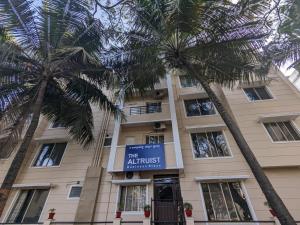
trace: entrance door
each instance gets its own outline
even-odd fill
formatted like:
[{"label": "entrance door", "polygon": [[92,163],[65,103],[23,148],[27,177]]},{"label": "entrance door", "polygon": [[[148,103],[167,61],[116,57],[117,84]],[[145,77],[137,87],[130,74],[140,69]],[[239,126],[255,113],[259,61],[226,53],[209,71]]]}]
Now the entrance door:
[{"label": "entrance door", "polygon": [[155,225],[173,225],[184,224],[183,204],[181,194],[179,179],[177,175],[166,177],[161,177],[154,178],[154,197],[153,201],[154,211],[154,221]]}]

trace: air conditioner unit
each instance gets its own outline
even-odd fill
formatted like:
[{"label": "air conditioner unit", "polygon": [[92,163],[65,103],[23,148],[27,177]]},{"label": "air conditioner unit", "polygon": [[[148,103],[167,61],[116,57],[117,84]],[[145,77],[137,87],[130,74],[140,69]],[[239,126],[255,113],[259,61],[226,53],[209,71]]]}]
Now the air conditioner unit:
[{"label": "air conditioner unit", "polygon": [[167,129],[166,128],[166,127],[165,123],[160,122],[156,122],[155,124],[154,122],[154,127],[152,128],[156,131],[159,131]]},{"label": "air conditioner unit", "polygon": [[161,90],[162,91],[155,91],[154,95],[154,99],[162,99],[166,94],[166,92]]},{"label": "air conditioner unit", "polygon": [[126,172],[125,174],[125,178],[128,179],[140,179],[140,173],[138,172]]}]

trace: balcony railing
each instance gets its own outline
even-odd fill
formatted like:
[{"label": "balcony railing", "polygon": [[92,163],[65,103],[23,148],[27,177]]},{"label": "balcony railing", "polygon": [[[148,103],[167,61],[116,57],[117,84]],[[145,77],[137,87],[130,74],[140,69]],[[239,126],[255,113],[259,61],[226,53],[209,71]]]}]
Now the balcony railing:
[{"label": "balcony railing", "polygon": [[162,103],[160,104],[155,105],[137,106],[128,106],[123,109],[125,115],[126,120],[122,122],[123,124],[138,123],[144,123],[153,122],[166,121],[171,120],[170,110],[169,105],[168,103]]},{"label": "balcony railing", "polygon": [[158,113],[162,112],[162,109],[161,104],[156,104],[158,105],[144,106],[130,107],[129,114],[130,115],[136,115],[145,114],[154,113]]},{"label": "balcony railing", "polygon": [[[165,159],[166,169],[175,169],[177,168],[176,159],[175,153],[174,142],[168,142],[164,144]],[[112,169],[116,172],[119,171],[123,171],[123,167],[125,156],[125,150],[126,146],[124,145],[122,146],[117,146],[117,149],[114,164],[114,169]]]}]

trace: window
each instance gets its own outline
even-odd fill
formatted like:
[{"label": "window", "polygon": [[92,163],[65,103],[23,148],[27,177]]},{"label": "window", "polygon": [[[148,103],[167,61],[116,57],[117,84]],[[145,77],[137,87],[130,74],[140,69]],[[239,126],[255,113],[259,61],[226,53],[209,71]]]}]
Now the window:
[{"label": "window", "polygon": [[224,182],[220,183],[201,183],[202,187],[205,205],[208,218],[209,221],[227,220],[230,221],[251,221],[252,217],[246,200],[242,190],[239,183],[235,182]]},{"label": "window", "polygon": [[146,144],[163,144],[164,142],[164,135],[154,134],[150,134],[152,135],[146,135]]},{"label": "window", "polygon": [[193,152],[195,157],[198,158],[219,157],[231,156],[230,155],[229,150],[227,144],[223,135],[221,131],[216,132],[195,133],[193,133],[191,135],[193,146]]},{"label": "window", "polygon": [[111,146],[112,138],[111,136],[106,136],[104,142],[104,147],[106,147]]},{"label": "window", "polygon": [[264,125],[268,132],[274,142],[285,141],[285,142],[292,141],[296,141],[300,140],[300,134],[290,121],[285,121],[283,122],[276,122],[264,123]]},{"label": "window", "polygon": [[37,167],[45,167],[58,166],[60,163],[65,150],[66,146],[67,143],[54,143],[50,144],[43,144],[43,145],[34,163],[34,166]]},{"label": "window", "polygon": [[66,127],[59,122],[56,121],[52,123],[51,128],[63,128]]},{"label": "window", "polygon": [[203,99],[184,100],[185,105],[186,113],[188,117],[192,116],[211,115],[216,114],[213,103],[207,98]]},{"label": "window", "polygon": [[37,223],[38,221],[48,195],[49,191],[48,189],[33,189],[29,190],[21,190],[16,202],[15,203],[10,213],[6,222],[11,223]]},{"label": "window", "polygon": [[265,86],[260,86],[262,87],[245,88],[244,89],[245,92],[247,96],[250,101],[264,100],[268,99],[272,99],[271,95],[270,94],[267,90]]},{"label": "window", "polygon": [[146,185],[139,185],[137,186],[122,186],[120,187],[121,191],[120,195],[120,199],[119,203],[122,211],[143,211],[143,207],[145,206],[146,202]]},{"label": "window", "polygon": [[196,80],[187,75],[183,75],[179,76],[181,87],[185,88],[190,87],[192,87],[199,86],[199,82]]},{"label": "window", "polygon": [[80,198],[80,195],[82,190],[82,186],[80,185],[72,185],[70,189],[69,196],[67,197],[72,198]]}]

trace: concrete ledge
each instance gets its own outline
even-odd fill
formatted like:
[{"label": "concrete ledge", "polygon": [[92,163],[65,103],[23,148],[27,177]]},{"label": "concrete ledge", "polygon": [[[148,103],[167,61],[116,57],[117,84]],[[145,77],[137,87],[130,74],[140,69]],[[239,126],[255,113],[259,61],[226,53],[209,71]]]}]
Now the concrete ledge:
[{"label": "concrete ledge", "polygon": [[188,132],[203,132],[218,131],[225,130],[227,128],[225,124],[213,124],[213,125],[197,126],[199,125],[195,126],[187,126],[185,127]]},{"label": "concrete ledge", "polygon": [[263,115],[259,116],[258,122],[260,123],[271,122],[279,122],[284,121],[295,120],[299,115],[300,117],[300,113],[287,113],[285,114],[271,114]]},{"label": "concrete ledge", "polygon": [[233,176],[207,176],[199,177],[195,177],[194,180],[198,182],[208,182],[225,181],[223,180],[229,181],[233,181],[244,180],[250,178],[250,175],[237,175]]},{"label": "concrete ledge", "polygon": [[110,181],[113,183],[111,184],[123,185],[127,185],[142,184],[147,184],[151,183],[151,179],[126,179],[124,180],[114,180]]}]

